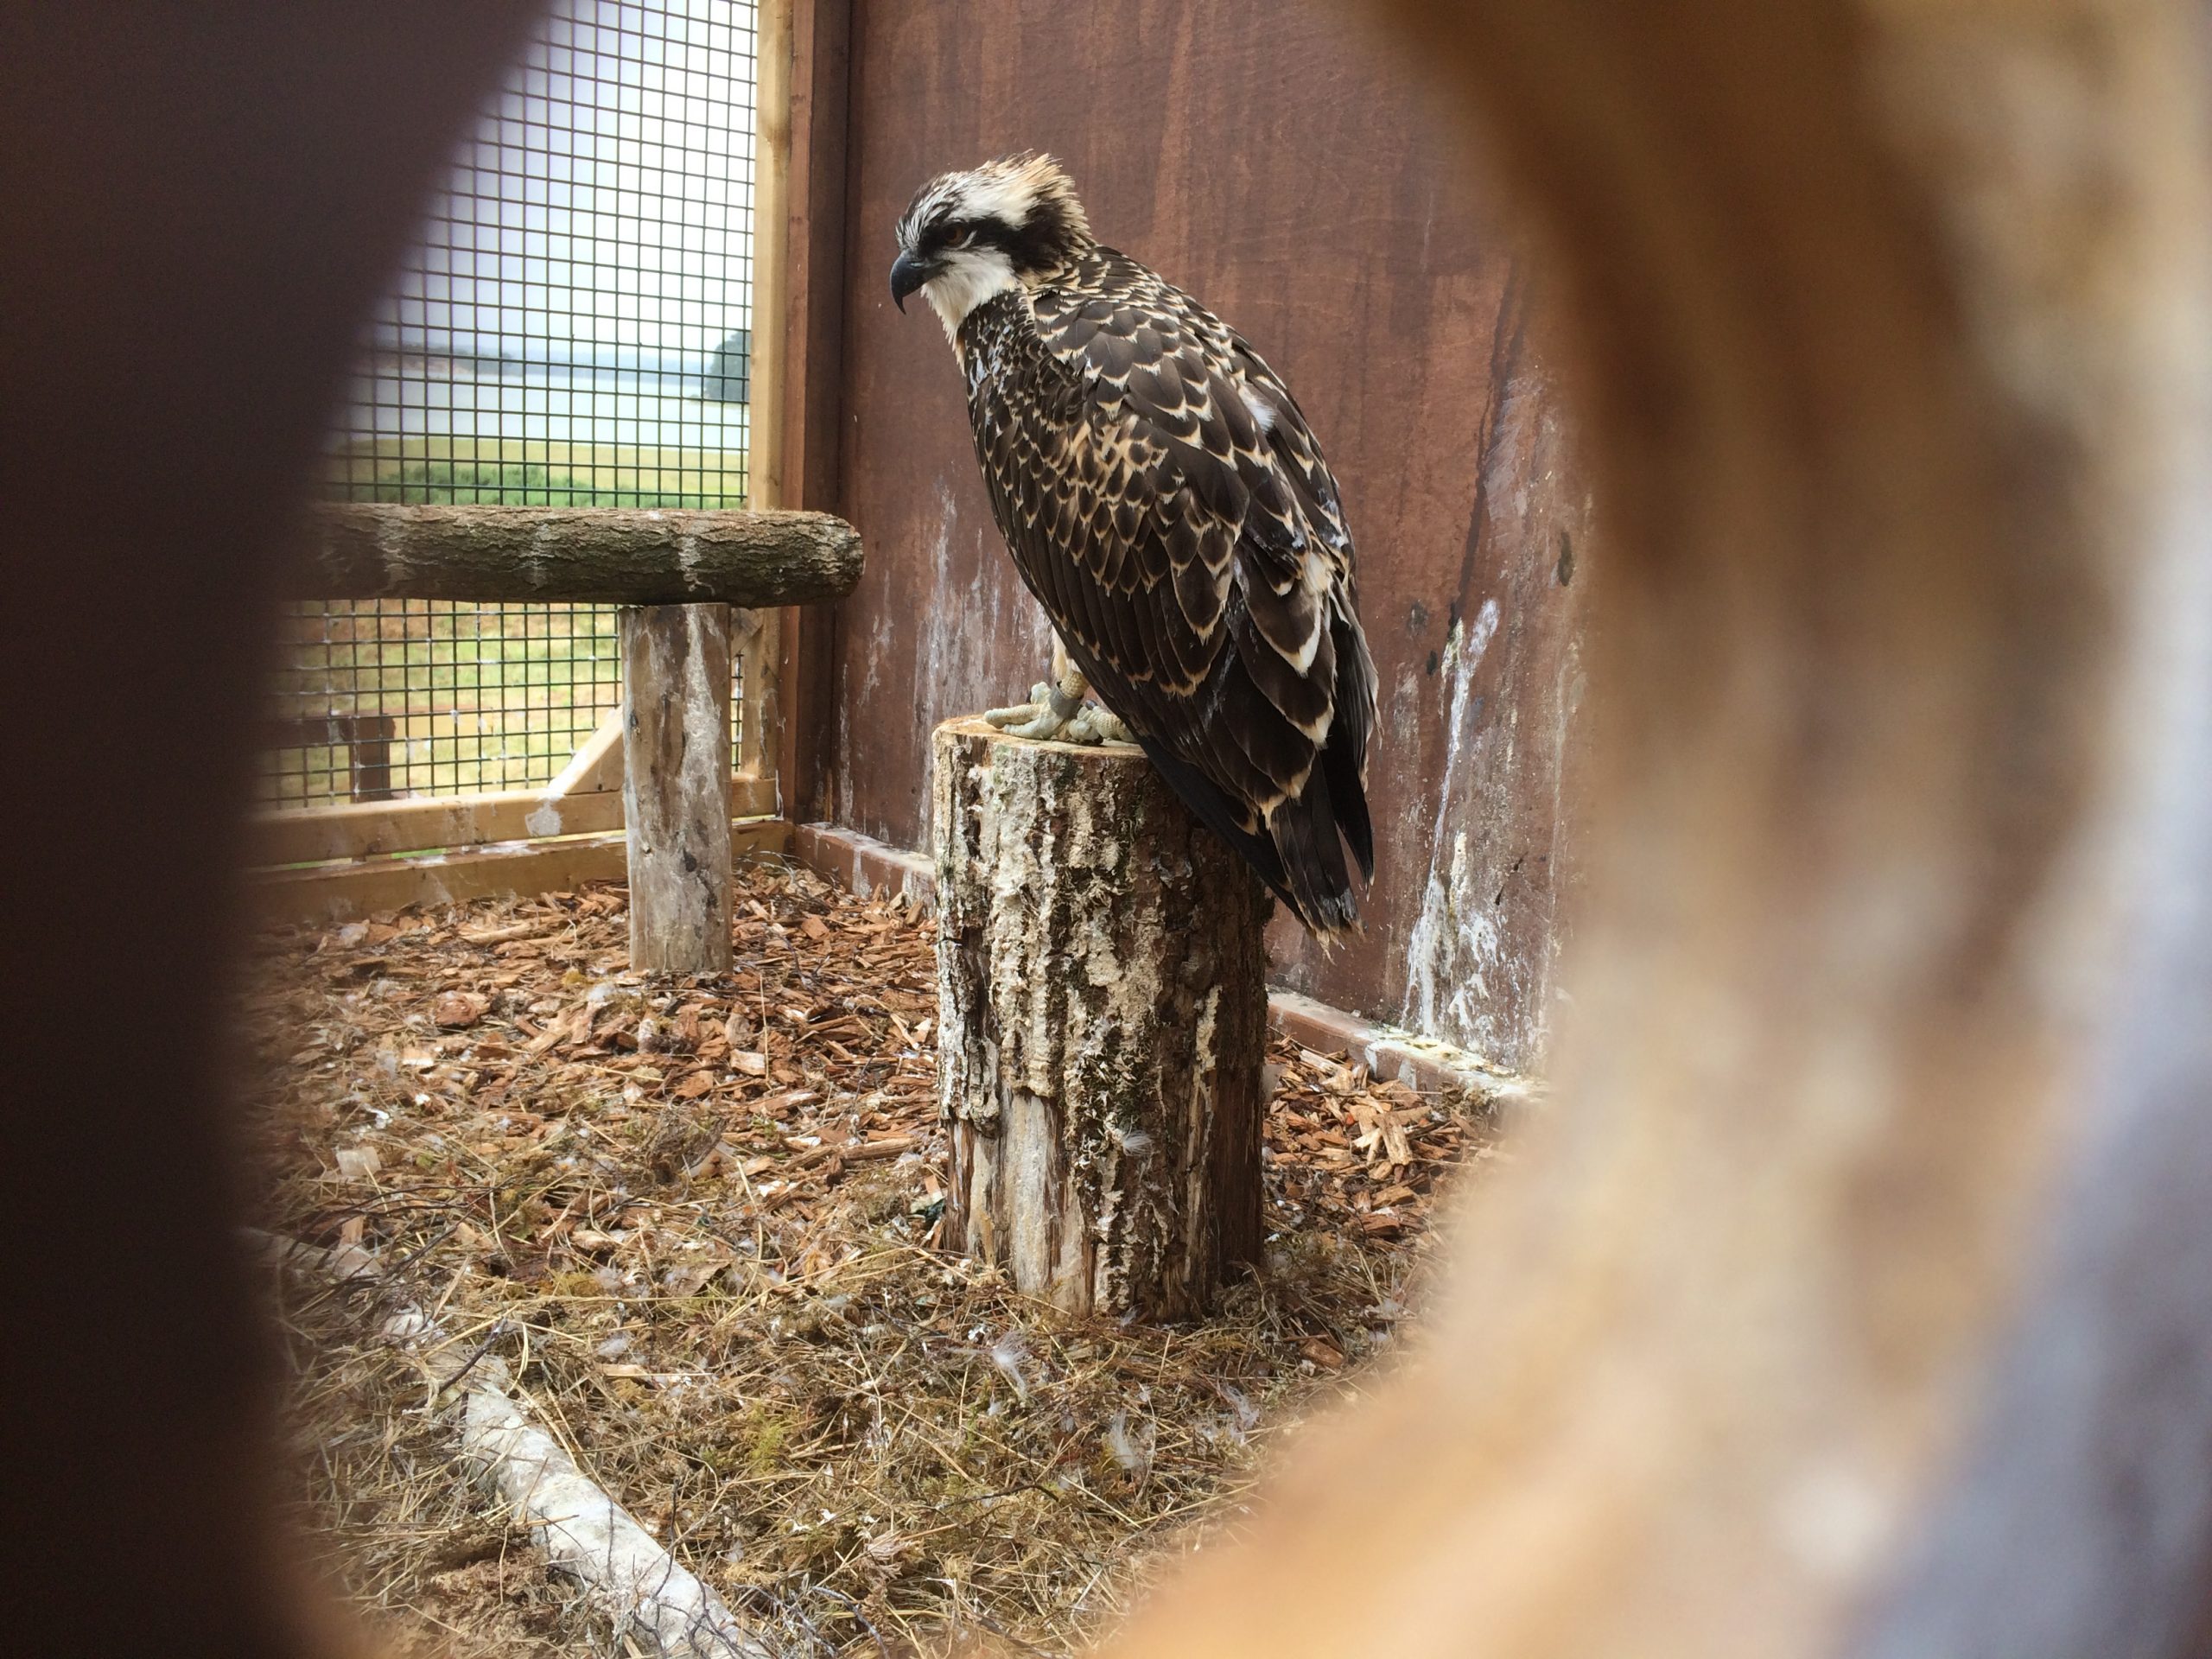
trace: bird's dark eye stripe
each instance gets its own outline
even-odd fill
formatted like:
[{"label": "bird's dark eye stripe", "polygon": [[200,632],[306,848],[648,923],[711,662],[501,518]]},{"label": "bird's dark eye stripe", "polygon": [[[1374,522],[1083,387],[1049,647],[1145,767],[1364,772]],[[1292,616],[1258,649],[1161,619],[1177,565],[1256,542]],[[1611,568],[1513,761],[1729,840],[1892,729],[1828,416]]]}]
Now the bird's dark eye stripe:
[{"label": "bird's dark eye stripe", "polygon": [[1016,226],[995,216],[976,213],[956,199],[917,200],[899,223],[900,245],[918,259],[927,263],[962,251],[993,250],[1005,254],[1017,272],[1046,271],[1065,264],[1082,238],[1080,231],[1051,199],[1033,203],[1023,223]]},{"label": "bird's dark eye stripe", "polygon": [[1007,228],[998,221],[968,219],[953,219],[941,221],[929,227],[923,236],[921,245],[924,249],[932,251],[950,247],[959,244],[963,237],[970,238],[973,244],[1004,246]]},{"label": "bird's dark eye stripe", "polygon": [[[958,245],[976,249],[993,249],[1008,255],[1017,270],[1044,269],[1056,263],[1060,251],[1049,230],[1034,220],[1019,228],[995,219],[952,220],[944,226],[932,228],[924,238],[920,251],[926,253],[942,252]],[[963,233],[970,238],[963,245],[959,241]]]}]

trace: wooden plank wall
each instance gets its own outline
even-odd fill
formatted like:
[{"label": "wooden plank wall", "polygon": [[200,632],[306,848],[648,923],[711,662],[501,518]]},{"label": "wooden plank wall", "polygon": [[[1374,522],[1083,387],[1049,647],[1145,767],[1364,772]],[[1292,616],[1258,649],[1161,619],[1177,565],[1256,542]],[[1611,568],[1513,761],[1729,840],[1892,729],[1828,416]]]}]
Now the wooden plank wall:
[{"label": "wooden plank wall", "polygon": [[995,532],[969,446],[957,372],[933,314],[888,302],[893,222],[919,181],[938,169],[1027,147],[1052,150],[1069,166],[1102,238],[1147,261],[1223,313],[1287,377],[1338,472],[1361,552],[1363,613],[1381,674],[1382,734],[1372,779],[1381,860],[1364,938],[1328,960],[1280,918],[1271,937],[1279,983],[1465,1046],[1509,1069],[1531,1069],[1540,1052],[1560,877],[1561,764],[1574,721],[1578,566],[1587,560],[1587,499],[1547,367],[1531,344],[1529,283],[1433,115],[1373,45],[1333,11],[1265,0],[1126,0],[1075,9],[1054,0],[912,0],[850,8],[840,454],[832,508],[860,525],[870,550],[861,588],[835,613],[823,742],[824,804],[834,820],[903,848],[926,843],[928,734],[940,719],[1010,700],[1044,672],[1050,637]]}]

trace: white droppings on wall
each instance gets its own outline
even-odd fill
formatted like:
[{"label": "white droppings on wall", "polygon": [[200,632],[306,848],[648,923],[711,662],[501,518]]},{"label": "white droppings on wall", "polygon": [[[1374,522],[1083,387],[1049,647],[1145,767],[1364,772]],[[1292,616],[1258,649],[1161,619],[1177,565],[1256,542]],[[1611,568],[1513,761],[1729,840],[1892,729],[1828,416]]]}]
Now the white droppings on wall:
[{"label": "white droppings on wall", "polygon": [[1441,667],[1451,677],[1446,764],[1436,796],[1429,872],[1409,948],[1409,974],[1402,1020],[1418,1031],[1460,1041],[1478,1053],[1493,1045],[1483,1005],[1489,991],[1482,974],[1499,958],[1499,936],[1486,896],[1473,891],[1467,831],[1452,828],[1459,801],[1460,777],[1469,746],[1477,740],[1469,709],[1474,677],[1499,626],[1500,609],[1495,598],[1484,601],[1470,626],[1455,622],[1446,644]]},{"label": "white droppings on wall", "polygon": [[924,631],[918,692],[927,696],[944,685],[949,664],[960,655],[963,640],[972,639],[972,633],[963,626],[965,608],[958,601],[952,582],[951,546],[958,518],[957,504],[951,491],[940,481],[936,491],[938,508],[930,554],[931,601],[920,618]]},{"label": "white droppings on wall", "polygon": [[1394,688],[1390,706],[1390,726],[1394,731],[1411,730],[1417,720],[1420,698],[1420,678],[1414,667],[1409,664],[1399,674]]}]

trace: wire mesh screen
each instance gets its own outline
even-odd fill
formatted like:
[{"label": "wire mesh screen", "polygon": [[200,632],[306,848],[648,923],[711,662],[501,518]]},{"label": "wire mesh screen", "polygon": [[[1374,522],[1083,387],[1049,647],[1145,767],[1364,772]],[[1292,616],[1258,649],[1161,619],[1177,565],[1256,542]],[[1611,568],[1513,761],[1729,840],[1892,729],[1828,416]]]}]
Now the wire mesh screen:
[{"label": "wire mesh screen", "polygon": [[267,804],[286,806],[521,787],[549,782],[620,700],[620,663],[613,607],[551,605],[469,606],[433,601],[378,601],[293,606],[283,621],[283,653],[265,746],[262,789]]},{"label": "wire mesh screen", "polygon": [[[341,500],[556,506],[721,507],[745,503],[749,418],[755,6],[747,0],[560,0],[454,160],[405,264],[365,328],[358,365],[325,457],[327,493]],[[385,601],[296,607],[269,717],[261,797],[272,806],[526,785],[549,781],[620,695],[612,608]]]}]

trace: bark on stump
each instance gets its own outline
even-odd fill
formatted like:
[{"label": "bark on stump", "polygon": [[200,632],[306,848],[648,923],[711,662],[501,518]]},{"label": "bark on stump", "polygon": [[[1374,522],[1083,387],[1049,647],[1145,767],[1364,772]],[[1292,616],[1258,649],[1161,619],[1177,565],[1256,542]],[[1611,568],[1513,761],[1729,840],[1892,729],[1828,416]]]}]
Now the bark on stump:
[{"label": "bark on stump", "polygon": [[681,975],[723,975],[730,969],[732,620],[729,607],[719,604],[626,608],[618,614],[624,677],[625,805],[632,968],[639,971]]},{"label": "bark on stump", "polygon": [[1269,901],[1241,860],[1184,809],[1140,751],[1128,747],[1083,747],[1013,739],[977,720],[941,725],[934,734],[933,829],[939,907],[940,1094],[952,1144],[945,1237],[970,1254],[1007,1267],[1019,1289],[1077,1313],[1166,1319],[1205,1313],[1231,1268],[1256,1259],[1261,1247],[1260,1143],[1267,1013],[1263,933]]}]

